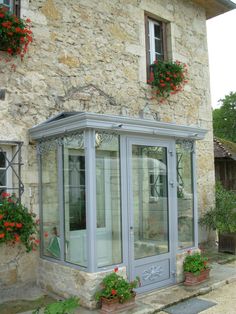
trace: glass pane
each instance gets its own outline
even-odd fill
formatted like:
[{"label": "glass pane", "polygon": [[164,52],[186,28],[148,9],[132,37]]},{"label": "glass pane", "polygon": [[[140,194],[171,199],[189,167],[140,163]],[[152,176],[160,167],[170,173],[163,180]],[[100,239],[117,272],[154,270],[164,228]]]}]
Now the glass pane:
[{"label": "glass pane", "polygon": [[152,256],[169,252],[168,210],[168,186],[167,184],[168,180],[166,148],[162,147],[145,146],[133,145],[132,150],[132,175],[133,197],[134,223],[134,251],[135,259]]},{"label": "glass pane", "polygon": [[60,246],[61,248],[60,239],[59,216],[58,186],[58,173],[57,152],[56,148],[45,152],[41,155],[42,169],[42,195],[43,227],[43,235],[44,233],[43,242],[43,254],[47,256],[53,257],[60,260]]},{"label": "glass pane", "polygon": [[0,186],[6,186],[7,185],[6,182],[6,170],[0,170]]},{"label": "glass pane", "polygon": [[5,168],[6,166],[6,152],[0,152],[0,168]]},{"label": "glass pane", "polygon": [[162,54],[162,44],[160,40],[159,39],[155,39],[155,52],[159,54]]},{"label": "glass pane", "polygon": [[161,37],[161,29],[160,25],[156,24],[154,24],[154,37],[155,37],[160,39]]},{"label": "glass pane", "polygon": [[65,233],[66,261],[86,267],[87,263],[87,253],[86,248],[87,244],[86,237],[87,239],[86,228],[86,201],[85,178],[85,161],[84,148],[81,148],[81,143],[78,143],[78,140],[74,140],[68,144],[64,145],[64,154],[63,158],[64,162],[64,189],[65,193],[64,197],[65,203]]},{"label": "glass pane", "polygon": [[178,184],[177,188],[178,206],[178,232],[179,248],[183,248],[190,247],[194,245],[194,217],[193,194],[193,189],[192,166],[192,152],[185,148],[181,144],[177,144],[176,148],[177,150],[177,180]]},{"label": "glass pane", "polygon": [[119,135],[102,134],[96,133],[96,196],[97,218],[97,229],[96,233],[97,243],[98,267],[109,266],[107,265],[117,264],[122,262],[122,244],[121,213],[120,190],[120,160],[119,139]]}]

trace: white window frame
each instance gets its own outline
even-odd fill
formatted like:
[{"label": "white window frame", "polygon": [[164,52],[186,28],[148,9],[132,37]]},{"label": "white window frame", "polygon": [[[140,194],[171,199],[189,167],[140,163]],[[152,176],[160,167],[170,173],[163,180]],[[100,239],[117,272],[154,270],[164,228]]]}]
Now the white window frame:
[{"label": "white window frame", "polygon": [[11,193],[12,193],[12,168],[7,166],[9,162],[7,162],[12,160],[12,147],[10,146],[5,145],[1,145],[1,152],[4,152],[6,155],[6,166],[4,167],[0,167],[0,170],[4,170],[8,167],[8,169],[6,171],[6,185],[2,186],[0,186],[0,189],[6,189],[6,192]]},{"label": "white window frame", "polygon": [[[13,13],[14,9],[13,11],[14,5],[14,0],[0,0],[0,5],[2,5],[10,9],[8,10]],[[7,3],[8,1],[9,3],[10,4]]]},{"label": "white window frame", "polygon": [[[162,29],[162,22],[159,22],[148,18],[148,31],[149,49],[149,60],[150,64],[154,64],[153,63],[157,58],[158,55],[161,58],[163,58],[164,54],[164,50],[163,35],[163,31],[161,31],[161,38],[155,37],[154,27],[157,25]],[[156,39],[160,40],[162,45],[162,54],[161,54],[155,50],[155,41]]]}]

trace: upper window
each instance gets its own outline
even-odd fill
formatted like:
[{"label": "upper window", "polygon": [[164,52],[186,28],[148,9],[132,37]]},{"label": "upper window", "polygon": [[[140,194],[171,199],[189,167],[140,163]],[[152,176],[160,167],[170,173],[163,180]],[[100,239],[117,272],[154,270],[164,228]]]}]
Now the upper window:
[{"label": "upper window", "polygon": [[15,14],[19,17],[20,15],[20,0],[0,0],[0,5],[2,5],[6,7],[11,12]]},{"label": "upper window", "polygon": [[22,142],[7,142],[4,144],[0,143],[0,194],[3,192],[14,193],[19,200],[21,199],[21,196],[24,190],[24,186],[21,180],[21,168],[22,164],[21,155],[21,148],[23,144]]},{"label": "upper window", "polygon": [[151,65],[155,60],[162,59],[163,59],[164,55],[163,48],[163,29],[162,22],[155,21],[150,19],[148,19],[148,30],[149,50],[149,61]]},{"label": "upper window", "polygon": [[11,169],[8,170],[9,166],[9,161],[11,158],[11,156],[12,154],[10,149],[5,147],[1,147],[0,150],[0,193],[8,191],[8,189],[12,187]]},{"label": "upper window", "polygon": [[147,72],[149,77],[150,69],[150,65],[154,63],[155,60],[162,60],[166,59],[166,23],[162,21],[158,20],[157,20],[146,15],[145,17],[146,31],[146,42],[147,64]]}]

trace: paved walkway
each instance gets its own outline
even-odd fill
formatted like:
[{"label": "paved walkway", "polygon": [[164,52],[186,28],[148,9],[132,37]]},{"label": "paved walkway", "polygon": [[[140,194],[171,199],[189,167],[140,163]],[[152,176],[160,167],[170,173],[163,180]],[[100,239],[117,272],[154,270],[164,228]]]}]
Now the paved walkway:
[{"label": "paved walkway", "polygon": [[[121,312],[124,314],[148,314],[155,313],[159,312],[164,314],[163,310],[168,306],[172,305],[187,299],[200,295],[202,297],[210,292],[222,287],[228,284],[234,283],[236,287],[236,262],[231,262],[233,263],[220,265],[216,263],[212,264],[212,269],[210,275],[210,279],[206,282],[196,286],[192,287],[186,287],[182,284],[173,286],[154,292],[138,295],[136,301],[136,307],[127,311]],[[78,314],[96,314],[100,312],[97,310],[91,311],[84,309],[80,307],[76,312]],[[207,314],[214,313],[209,310],[209,312],[201,312]],[[24,312],[24,314],[31,314],[31,311],[27,312]],[[35,295],[36,290],[32,290]],[[236,311],[232,313],[236,314]],[[231,313],[226,311],[225,313]],[[1,295],[0,298],[1,301]]]}]

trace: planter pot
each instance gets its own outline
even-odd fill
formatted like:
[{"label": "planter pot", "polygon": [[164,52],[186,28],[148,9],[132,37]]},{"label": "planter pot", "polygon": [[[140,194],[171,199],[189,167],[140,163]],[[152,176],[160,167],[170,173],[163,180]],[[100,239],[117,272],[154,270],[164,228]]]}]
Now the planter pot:
[{"label": "planter pot", "polygon": [[219,246],[218,251],[220,252],[224,252],[231,253],[235,255],[236,255],[236,233],[225,233],[223,234],[219,234]]},{"label": "planter pot", "polygon": [[210,269],[205,269],[207,270],[203,270],[199,275],[194,275],[194,274],[189,272],[185,272],[185,278],[184,285],[189,286],[196,285],[205,281],[209,278],[209,275]]},{"label": "planter pot", "polygon": [[135,305],[135,298],[136,294],[134,293],[132,298],[129,300],[123,303],[120,303],[118,298],[114,299],[107,299],[102,297],[101,300],[102,307],[101,308],[100,313],[106,314],[107,313],[118,313],[116,312],[127,310],[134,307]]}]

